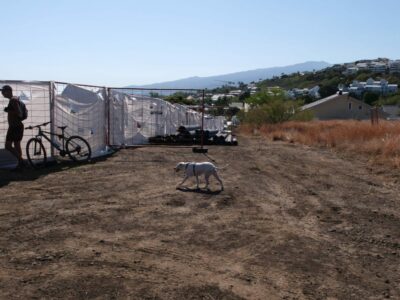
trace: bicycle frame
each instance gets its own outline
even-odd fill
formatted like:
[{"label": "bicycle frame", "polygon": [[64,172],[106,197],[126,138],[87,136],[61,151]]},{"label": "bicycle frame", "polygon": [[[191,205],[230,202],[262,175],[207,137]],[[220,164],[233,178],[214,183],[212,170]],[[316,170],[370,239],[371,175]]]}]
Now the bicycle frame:
[{"label": "bicycle frame", "polygon": [[[55,148],[59,151],[61,152],[65,152],[65,142],[66,138],[64,132],[64,130],[62,130],[62,134],[50,133],[52,132],[46,131],[41,129],[41,126],[38,126],[38,133],[36,136],[36,138],[43,137],[49,142],[51,146]],[[62,142],[61,146],[51,140],[47,135],[53,136],[57,136],[58,138],[62,140]]]},{"label": "bicycle frame", "polygon": [[[66,155],[72,160],[78,162],[88,162],[91,157],[91,149],[89,144],[83,137],[71,135],[65,133],[66,126],[56,127],[61,130],[61,134],[54,133],[41,129],[52,122],[47,122],[42,124],[34,126],[29,126],[24,129],[34,130],[36,127],[38,131],[36,135],[28,141],[26,148],[28,160],[34,168],[38,167],[41,163],[46,164],[47,160],[47,156],[42,137],[50,143],[51,147],[57,149],[61,157],[65,157]],[[56,142],[52,136],[58,137],[62,142],[60,143]],[[34,148],[31,147],[32,144]]]}]

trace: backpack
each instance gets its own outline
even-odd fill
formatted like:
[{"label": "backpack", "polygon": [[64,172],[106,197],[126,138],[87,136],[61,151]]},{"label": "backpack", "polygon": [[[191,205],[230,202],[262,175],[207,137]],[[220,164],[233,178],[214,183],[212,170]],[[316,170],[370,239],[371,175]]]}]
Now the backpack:
[{"label": "backpack", "polygon": [[19,117],[22,122],[23,120],[27,119],[28,115],[28,111],[24,102],[19,99]]}]

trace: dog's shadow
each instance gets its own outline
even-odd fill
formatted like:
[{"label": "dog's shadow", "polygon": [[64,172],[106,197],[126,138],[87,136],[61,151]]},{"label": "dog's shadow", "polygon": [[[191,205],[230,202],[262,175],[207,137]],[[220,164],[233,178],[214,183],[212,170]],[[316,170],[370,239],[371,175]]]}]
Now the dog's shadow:
[{"label": "dog's shadow", "polygon": [[195,188],[181,187],[177,187],[176,189],[183,192],[190,192],[202,194],[215,195],[221,194],[222,190],[219,190],[213,191],[209,189],[201,188]]}]

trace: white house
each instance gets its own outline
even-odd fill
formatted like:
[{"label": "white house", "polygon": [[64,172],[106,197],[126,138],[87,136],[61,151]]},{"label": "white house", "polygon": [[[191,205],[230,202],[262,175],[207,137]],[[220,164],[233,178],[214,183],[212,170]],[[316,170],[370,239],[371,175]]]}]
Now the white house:
[{"label": "white house", "polygon": [[389,66],[385,63],[381,62],[373,62],[369,64],[368,69],[373,72],[376,73],[385,73],[388,67]]},{"label": "white house", "polygon": [[308,95],[311,97],[315,99],[317,99],[321,98],[320,94],[319,93],[320,88],[317,84],[316,86],[310,89],[309,88]]},{"label": "white house", "polygon": [[232,98],[236,97],[234,95],[224,94],[216,94],[212,96],[211,99],[213,101],[217,101],[226,97],[227,98]]},{"label": "white house", "polygon": [[400,60],[396,60],[394,61],[390,61],[389,63],[389,67],[390,73],[400,73]]},{"label": "white house", "polygon": [[320,98],[320,94],[319,93],[320,87],[317,85],[310,89],[306,88],[302,89],[298,88],[291,89],[293,90],[286,91],[286,95],[288,98],[295,99],[299,97],[310,95],[309,96],[315,99],[319,99]]},{"label": "white house", "polygon": [[243,111],[248,112],[249,108],[249,104],[248,104],[244,102],[233,102],[229,104],[230,109],[231,108],[235,108],[234,107],[239,109],[241,110],[245,110]]},{"label": "white house", "polygon": [[240,90],[233,90],[229,92],[229,95],[236,96],[240,96],[240,95],[242,92],[242,90],[238,89]]},{"label": "white house", "polygon": [[359,96],[361,95],[365,92],[371,92],[376,93],[382,95],[386,95],[393,94],[398,92],[398,85],[396,84],[390,84],[385,80],[383,79],[379,81],[375,81],[374,79],[370,78],[365,82],[353,81],[353,82],[348,89],[350,93],[353,93]]},{"label": "white house", "polygon": [[352,75],[356,74],[359,70],[359,68],[354,66],[346,68],[345,72],[344,70],[343,73],[345,75]]},{"label": "white house", "polygon": [[356,66],[359,70],[367,70],[368,68],[368,64],[364,62],[360,63],[357,63]]},{"label": "white house", "polygon": [[298,88],[294,88],[291,90],[287,92],[289,93],[286,93],[290,96],[289,97],[294,98],[301,97],[299,96],[304,96],[308,95],[309,91],[310,90],[306,88],[302,89]]}]

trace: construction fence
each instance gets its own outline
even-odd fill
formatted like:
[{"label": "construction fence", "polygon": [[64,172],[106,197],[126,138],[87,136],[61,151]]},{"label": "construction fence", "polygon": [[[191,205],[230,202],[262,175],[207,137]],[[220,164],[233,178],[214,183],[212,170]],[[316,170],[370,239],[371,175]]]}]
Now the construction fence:
[{"label": "construction fence", "polygon": [[[92,149],[92,156],[96,157],[108,153],[109,146],[134,146],[147,144],[150,137],[175,135],[179,126],[201,129],[202,113],[184,105],[171,103],[164,98],[179,92],[186,97],[201,101],[204,94],[204,90],[186,90],[125,88],[112,88],[88,85],[55,82],[0,81],[0,87],[8,84],[12,87],[14,96],[18,96],[25,104],[28,110],[28,118],[24,122],[25,127],[32,126],[51,121],[47,129],[54,134],[59,132],[58,126],[67,126],[66,132],[70,135],[80,135],[88,141]],[[8,100],[0,96],[0,166],[10,163],[14,158],[4,149],[5,140],[8,127],[7,113],[2,109],[8,105]],[[223,130],[225,117],[212,116],[204,114],[204,130]],[[26,142],[36,134],[36,130],[25,130],[23,139],[21,143],[24,155]],[[54,155],[48,142],[45,146],[48,153]],[[57,138],[53,136],[53,141]]]}]

